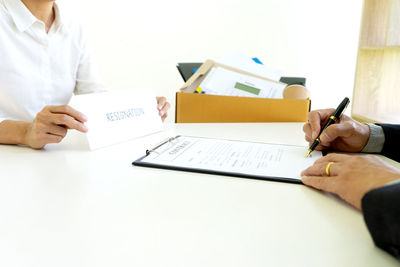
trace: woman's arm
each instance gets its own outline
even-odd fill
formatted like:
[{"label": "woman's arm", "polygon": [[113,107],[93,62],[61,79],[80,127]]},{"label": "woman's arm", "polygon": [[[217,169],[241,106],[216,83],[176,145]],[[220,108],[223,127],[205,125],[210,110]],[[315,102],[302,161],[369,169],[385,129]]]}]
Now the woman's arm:
[{"label": "woman's arm", "polygon": [[20,144],[29,146],[35,149],[42,149],[46,144],[53,143],[59,143],[66,135],[68,129],[74,129],[83,132],[87,132],[87,129],[84,123],[87,119],[84,115],[67,105],[61,106],[46,106],[43,110],[38,113],[33,122],[27,122],[6,120],[0,123],[0,144]]},{"label": "woman's arm", "polygon": [[25,137],[27,132],[30,125],[31,124],[27,122],[17,121],[5,120],[0,123],[0,143],[3,144],[21,144],[26,145]]}]

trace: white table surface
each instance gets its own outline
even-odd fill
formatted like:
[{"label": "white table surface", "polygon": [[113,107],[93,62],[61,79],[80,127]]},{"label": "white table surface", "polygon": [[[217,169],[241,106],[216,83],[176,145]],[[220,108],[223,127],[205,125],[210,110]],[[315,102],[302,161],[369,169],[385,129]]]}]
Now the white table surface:
[{"label": "white table surface", "polygon": [[137,167],[132,167],[131,162],[144,154],[144,150],[168,136],[179,134],[301,145],[305,145],[300,123],[287,124],[195,124],[167,125],[165,132],[91,152],[83,135],[71,132],[61,144],[49,145],[43,150],[37,151],[23,147],[0,145],[0,266],[69,266],[230,266],[398,266],[398,262],[388,254],[374,246],[361,213],[334,196],[314,190],[302,185]]}]

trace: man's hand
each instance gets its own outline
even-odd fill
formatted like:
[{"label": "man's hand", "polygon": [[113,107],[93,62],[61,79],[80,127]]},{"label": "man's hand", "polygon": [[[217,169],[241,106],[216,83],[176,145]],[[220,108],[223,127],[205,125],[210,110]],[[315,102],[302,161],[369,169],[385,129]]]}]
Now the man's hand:
[{"label": "man's hand", "polygon": [[[400,179],[400,170],[394,168],[388,165],[376,156],[353,156],[337,154],[330,154],[315,161],[314,165],[303,171],[301,175],[303,183],[318,189],[336,194],[349,203],[361,210],[361,201],[364,195],[369,191],[376,188],[381,187],[392,181]],[[326,167],[329,162],[333,162],[330,168],[330,176],[326,176]]]},{"label": "man's hand", "polygon": [[170,107],[171,106],[169,102],[168,103],[165,97],[156,97],[158,106],[157,107],[159,114],[163,121],[167,118],[168,114],[168,111]]},{"label": "man's hand", "polygon": [[[342,115],[337,123],[331,125],[321,134],[320,143],[317,147],[316,150],[330,149],[338,151],[351,152],[359,152],[364,148],[368,141],[370,134],[370,130],[368,125],[356,121],[345,115]],[[325,109],[321,110],[316,110],[309,113],[308,118],[308,123],[304,124],[303,130],[305,133],[305,139],[311,144],[318,135],[325,122],[326,122],[335,109]]]},{"label": "man's hand", "polygon": [[66,135],[68,129],[74,129],[83,132],[87,132],[87,128],[84,124],[88,119],[81,113],[67,105],[62,106],[47,106],[40,111],[32,123],[28,124],[24,137],[24,144],[36,149],[42,149],[46,144],[53,143],[59,143]]}]

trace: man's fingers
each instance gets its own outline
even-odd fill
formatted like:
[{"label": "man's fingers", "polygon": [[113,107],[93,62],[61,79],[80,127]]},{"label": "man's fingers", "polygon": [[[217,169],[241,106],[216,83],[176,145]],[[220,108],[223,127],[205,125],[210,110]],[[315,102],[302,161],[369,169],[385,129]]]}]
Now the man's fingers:
[{"label": "man's fingers", "polygon": [[[305,139],[309,144],[309,146],[311,146],[315,139],[314,140],[311,136],[311,127],[309,123],[306,123],[303,127],[303,131],[306,133],[305,138]],[[314,150],[321,151],[328,148],[329,146],[330,145],[325,143],[324,145],[320,144]]]},{"label": "man's fingers", "polygon": [[320,162],[320,164],[315,164],[309,167],[301,173],[301,176],[325,176],[325,171],[323,170],[323,166]]},{"label": "man's fingers", "polygon": [[[305,139],[308,143],[309,141],[309,146],[311,146],[315,139],[316,138],[312,138],[312,132],[311,125],[310,123],[306,123],[303,127],[303,130],[305,134]],[[320,151],[329,147],[329,144],[325,143],[324,145],[320,144],[314,149]]]},{"label": "man's fingers", "polygon": [[313,111],[308,114],[308,119],[311,130],[311,138],[314,139],[317,137],[319,132],[321,128],[321,119],[320,115],[318,111]]},{"label": "man's fingers", "polygon": [[[325,162],[321,163],[316,163],[305,170],[301,173],[301,176],[327,176],[326,171],[327,165],[328,167],[329,162]],[[332,163],[330,166],[329,171],[330,175],[328,176],[336,176],[340,173],[337,172],[340,170],[340,163]]]},{"label": "man's fingers", "polygon": [[333,141],[339,137],[349,137],[354,131],[354,126],[352,123],[348,122],[347,123],[343,123],[333,124],[326,128],[321,135],[320,139],[322,144],[327,143],[328,143]]},{"label": "man's fingers", "polygon": [[335,180],[336,178],[331,177],[311,176],[303,176],[302,179],[303,184],[313,187],[317,189],[333,193],[335,193],[336,182]]},{"label": "man's fingers", "polygon": [[333,109],[325,109],[321,110],[316,110],[309,113],[308,115],[309,125],[310,123],[312,133],[311,136],[313,139],[317,138],[318,135],[321,129],[321,125],[330,115],[333,111]]},{"label": "man's fingers", "polygon": [[85,122],[87,121],[87,117],[82,113],[76,110],[68,105],[63,105],[61,106],[48,106],[48,110],[52,113],[61,114],[65,114],[70,116],[76,120],[80,122]]},{"label": "man's fingers", "polygon": [[310,142],[312,138],[312,131],[310,123],[305,123],[303,127],[303,131],[305,134],[305,139]]},{"label": "man's fingers", "polygon": [[[317,151],[321,151],[326,149],[330,146],[324,146],[320,144],[314,149]],[[311,146],[314,140],[310,140],[312,141],[309,141],[309,147]]]},{"label": "man's fingers", "polygon": [[315,161],[315,164],[331,162],[335,162],[335,163],[339,162],[343,162],[351,158],[351,156],[343,154],[331,153]]},{"label": "man's fingers", "polygon": [[69,129],[73,129],[77,130],[81,132],[87,132],[88,129],[87,128],[84,124],[76,120],[70,116],[69,115],[61,114],[53,114],[52,122],[58,125],[64,125]]}]

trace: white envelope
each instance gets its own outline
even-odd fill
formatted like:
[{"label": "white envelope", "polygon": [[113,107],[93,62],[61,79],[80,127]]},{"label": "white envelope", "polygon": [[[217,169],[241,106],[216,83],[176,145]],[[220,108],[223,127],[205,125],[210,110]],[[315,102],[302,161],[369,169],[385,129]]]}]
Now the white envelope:
[{"label": "white envelope", "polygon": [[156,97],[152,89],[135,89],[133,90],[119,91],[95,93],[76,96],[74,100],[74,108],[86,115],[88,120],[85,124],[89,129],[86,135],[91,150],[122,142],[164,130],[163,129],[162,121],[158,113]]}]

